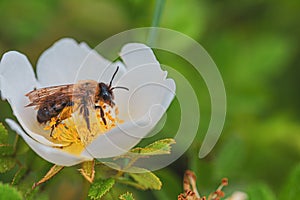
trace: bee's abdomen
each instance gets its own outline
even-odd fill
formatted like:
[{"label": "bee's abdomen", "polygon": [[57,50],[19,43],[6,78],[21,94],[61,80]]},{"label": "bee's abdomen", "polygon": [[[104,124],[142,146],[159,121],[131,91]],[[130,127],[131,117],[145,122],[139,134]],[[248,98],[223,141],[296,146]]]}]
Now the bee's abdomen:
[{"label": "bee's abdomen", "polygon": [[51,120],[51,118],[58,116],[66,106],[72,106],[72,103],[63,102],[63,103],[55,105],[49,106],[51,105],[45,106],[43,107],[38,110],[37,115],[37,121],[40,123],[46,123],[46,122]]},{"label": "bee's abdomen", "polygon": [[37,113],[37,121],[40,123],[44,123],[50,120],[51,120],[52,117],[55,117],[60,113],[56,111],[52,108],[48,109],[50,108],[44,107],[44,108],[40,108]]}]

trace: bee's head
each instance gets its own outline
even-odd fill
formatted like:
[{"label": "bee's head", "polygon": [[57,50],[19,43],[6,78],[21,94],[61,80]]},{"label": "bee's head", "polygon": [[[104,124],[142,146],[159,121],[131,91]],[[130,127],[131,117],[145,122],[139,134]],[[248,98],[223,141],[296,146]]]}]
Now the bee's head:
[{"label": "bee's head", "polygon": [[114,106],[114,102],[113,101],[114,97],[112,89],[114,88],[110,88],[109,85],[106,84],[101,82],[100,84],[99,82],[99,87],[100,91],[99,95],[100,101],[102,101],[107,104],[111,106]]},{"label": "bee's head", "polygon": [[124,87],[116,86],[118,87],[112,87],[112,84],[113,80],[119,69],[119,67],[117,67],[117,68],[113,75],[109,84],[110,85],[101,82],[100,84],[99,82],[99,87],[100,91],[99,95],[100,101],[102,101],[107,104],[111,106],[112,107],[114,106],[114,102],[113,101],[114,97],[113,92],[114,89],[122,89],[129,90],[128,88]]}]

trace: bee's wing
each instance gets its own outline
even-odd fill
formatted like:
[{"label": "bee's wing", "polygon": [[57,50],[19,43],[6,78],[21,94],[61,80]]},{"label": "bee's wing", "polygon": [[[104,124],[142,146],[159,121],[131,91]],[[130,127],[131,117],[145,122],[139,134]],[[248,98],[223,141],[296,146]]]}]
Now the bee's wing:
[{"label": "bee's wing", "polygon": [[46,88],[36,89],[26,94],[27,97],[29,98],[30,102],[26,107],[32,106],[36,106],[38,109],[41,105],[48,104],[60,104],[58,103],[63,102],[67,103],[72,101],[72,97],[74,94],[73,88],[73,84],[68,84],[70,85],[64,85],[48,87]]}]

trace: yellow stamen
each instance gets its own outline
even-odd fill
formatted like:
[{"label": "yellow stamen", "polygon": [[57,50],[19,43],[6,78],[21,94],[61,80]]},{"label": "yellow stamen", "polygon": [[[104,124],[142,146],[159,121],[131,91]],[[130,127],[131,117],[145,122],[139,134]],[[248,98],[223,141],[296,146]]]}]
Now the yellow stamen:
[{"label": "yellow stamen", "polygon": [[106,105],[100,102],[100,106],[104,109],[104,117],[106,121],[106,126],[103,121],[100,115],[100,110],[89,109],[89,116],[88,118],[90,126],[89,129],[83,114],[79,112],[79,109],[75,109],[71,107],[67,107],[61,112],[59,116],[53,117],[49,123],[43,128],[46,130],[51,130],[52,142],[57,143],[61,145],[60,149],[76,155],[80,154],[88,144],[92,142],[96,137],[107,132],[111,129],[117,126],[117,124],[122,123],[122,120],[119,120],[117,116],[118,110]]}]

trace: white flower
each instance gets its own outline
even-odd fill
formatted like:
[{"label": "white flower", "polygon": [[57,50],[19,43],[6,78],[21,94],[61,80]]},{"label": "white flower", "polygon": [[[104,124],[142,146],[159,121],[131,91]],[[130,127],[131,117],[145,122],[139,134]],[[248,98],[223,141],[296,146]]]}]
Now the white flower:
[{"label": "white flower", "polygon": [[[44,159],[57,165],[70,166],[78,163],[96,158],[105,158],[119,155],[129,150],[151,131],[168,107],[174,97],[175,89],[175,84],[173,80],[166,78],[167,72],[161,70],[160,65],[150,48],[142,44],[134,43],[127,44],[121,49],[120,56],[123,62],[118,62],[112,63],[102,57],[95,51],[91,49],[84,43],[79,44],[72,39],[65,38],[60,40],[42,54],[37,63],[37,79],[29,60],[22,54],[15,51],[11,51],[4,54],[1,60],[0,67],[0,84],[1,96],[3,100],[7,100],[11,106],[14,114],[21,125],[10,119],[6,120],[7,124],[20,135],[33,150]],[[109,83],[117,65],[120,68],[113,82],[113,86],[122,86],[127,87],[130,91],[122,90],[114,90],[115,102],[119,109],[119,116],[124,122],[109,130],[109,131],[94,138],[82,151],[76,152],[76,145],[70,149],[62,147],[61,143],[57,142],[50,136],[50,132],[45,130],[45,126],[37,122],[36,115],[36,110],[32,107],[24,107],[29,103],[29,99],[24,95],[36,88],[43,88],[49,86],[54,86],[75,83],[79,80],[94,80],[100,82]]]},{"label": "white flower", "polygon": [[235,191],[230,197],[225,200],[247,200],[248,199],[248,195],[246,193],[239,191]]}]

